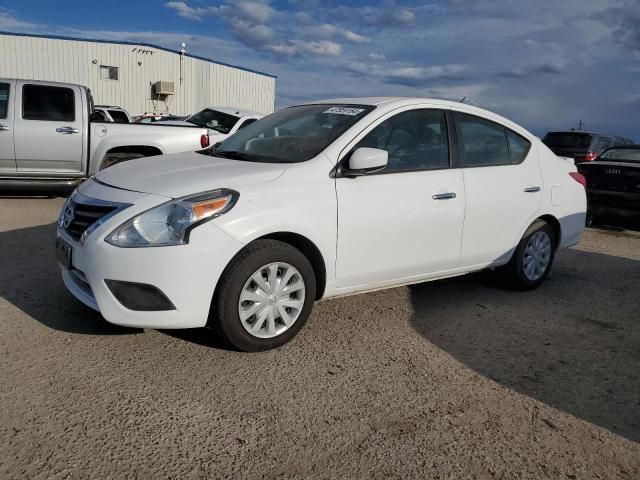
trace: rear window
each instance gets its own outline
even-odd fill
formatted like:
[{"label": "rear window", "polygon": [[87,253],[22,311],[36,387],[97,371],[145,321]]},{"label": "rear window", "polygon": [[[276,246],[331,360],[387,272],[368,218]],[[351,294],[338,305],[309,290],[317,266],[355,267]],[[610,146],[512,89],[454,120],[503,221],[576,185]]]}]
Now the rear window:
[{"label": "rear window", "polygon": [[544,144],[551,148],[589,148],[592,139],[592,135],[583,133],[571,132],[551,132],[546,135],[543,140]]},{"label": "rear window", "polygon": [[629,162],[640,162],[640,148],[637,149],[633,148],[629,148],[619,149],[613,148],[608,150],[601,155],[599,159],[602,160],[612,161]]}]

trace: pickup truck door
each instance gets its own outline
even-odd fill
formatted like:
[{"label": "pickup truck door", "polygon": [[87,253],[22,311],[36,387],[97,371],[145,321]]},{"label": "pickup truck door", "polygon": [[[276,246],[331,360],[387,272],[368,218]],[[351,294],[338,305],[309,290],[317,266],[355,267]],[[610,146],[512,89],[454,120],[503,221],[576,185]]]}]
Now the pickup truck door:
[{"label": "pickup truck door", "polygon": [[15,81],[7,80],[0,80],[0,173],[15,172],[16,168],[14,145],[13,133]]},{"label": "pickup truck door", "polygon": [[17,81],[16,92],[14,131],[15,157],[18,172],[39,172],[56,175],[81,175],[83,171],[83,159],[87,155],[88,109],[86,97],[82,88],[78,86],[39,82]]}]

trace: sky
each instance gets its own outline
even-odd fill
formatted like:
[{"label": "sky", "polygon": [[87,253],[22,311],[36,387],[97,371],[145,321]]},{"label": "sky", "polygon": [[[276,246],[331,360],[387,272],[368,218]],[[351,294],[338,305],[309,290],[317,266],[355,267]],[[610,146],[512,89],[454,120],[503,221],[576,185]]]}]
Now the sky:
[{"label": "sky", "polygon": [[178,50],[183,41],[189,53],[277,75],[276,108],[320,98],[393,95],[427,97],[461,100],[504,115],[540,136],[549,130],[576,128],[581,120],[585,129],[629,136],[640,143],[640,0],[439,0],[427,1],[383,0],[357,1],[277,0],[192,0],[176,1],[154,0],[67,0],[55,3],[49,0],[0,0],[0,30],[146,42]]}]

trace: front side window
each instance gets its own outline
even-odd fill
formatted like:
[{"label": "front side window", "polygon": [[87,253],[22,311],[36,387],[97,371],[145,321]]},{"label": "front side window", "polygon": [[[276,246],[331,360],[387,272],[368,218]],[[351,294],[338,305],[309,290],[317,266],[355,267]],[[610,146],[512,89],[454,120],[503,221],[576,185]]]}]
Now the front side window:
[{"label": "front side window", "polygon": [[320,105],[304,105],[286,108],[261,119],[242,129],[222,142],[215,150],[210,149],[203,152],[216,156],[251,161],[274,163],[292,163],[303,162],[315,157],[371,111],[375,107],[362,105],[318,104]]},{"label": "front side window", "polygon": [[507,165],[511,163],[505,128],[498,124],[472,115],[464,114],[458,114],[460,128],[461,130],[463,146],[462,150],[466,163],[467,167]]},{"label": "front side window", "polygon": [[100,75],[101,79],[106,80],[119,80],[119,67],[100,65]]},{"label": "front side window", "polygon": [[428,170],[445,168],[449,167],[449,149],[445,111],[428,109],[404,111],[381,123],[370,132],[357,144],[355,148],[366,147],[382,149],[388,152],[388,163],[382,173],[390,173],[408,171]]},{"label": "front side window", "polygon": [[0,119],[3,119],[7,118],[9,101],[10,85],[7,83],[0,83]]},{"label": "front side window", "polygon": [[197,113],[186,119],[186,121],[200,127],[212,129],[224,134],[229,133],[240,118],[236,116],[208,108]]},{"label": "front side window", "polygon": [[23,102],[23,119],[28,120],[58,121],[71,122],[75,121],[75,104],[74,93],[72,89],[63,87],[38,85],[24,85],[22,90]]}]

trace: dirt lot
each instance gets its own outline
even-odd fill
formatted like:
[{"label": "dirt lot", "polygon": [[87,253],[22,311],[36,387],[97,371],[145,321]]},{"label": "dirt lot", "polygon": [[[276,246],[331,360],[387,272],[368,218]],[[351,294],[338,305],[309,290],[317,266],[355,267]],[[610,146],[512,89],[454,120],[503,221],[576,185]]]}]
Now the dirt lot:
[{"label": "dirt lot", "polygon": [[504,290],[483,274],[320,303],[302,333],[287,347],[269,353],[245,354],[224,350],[208,331],[159,332],[115,328],[73,299],[64,289],[53,257],[54,223],[61,199],[0,199],[0,479],[117,478],[427,478],[640,479],[640,233],[589,230],[581,246],[559,254],[550,279],[534,292],[520,293]]}]

